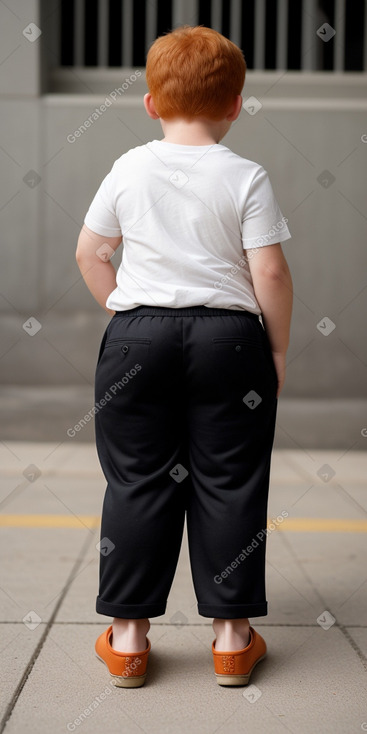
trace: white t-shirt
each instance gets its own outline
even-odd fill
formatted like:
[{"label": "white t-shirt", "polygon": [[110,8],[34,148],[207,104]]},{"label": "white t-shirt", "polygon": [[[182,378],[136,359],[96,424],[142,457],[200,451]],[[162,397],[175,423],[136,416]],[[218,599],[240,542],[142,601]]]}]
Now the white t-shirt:
[{"label": "white t-shirt", "polygon": [[[141,305],[168,307],[204,306],[242,310],[260,314],[261,310],[255,297],[248,262],[251,256],[256,257],[257,248],[287,240],[291,236],[274,194],[267,172],[262,166],[238,155],[222,144],[195,146],[155,140],[129,150],[118,158],[101,184],[83,221],[93,232],[106,237],[122,236],[122,260],[116,275],[117,288],[107,298],[106,307],[118,311],[131,309]],[[250,251],[246,257],[244,249]]]}]

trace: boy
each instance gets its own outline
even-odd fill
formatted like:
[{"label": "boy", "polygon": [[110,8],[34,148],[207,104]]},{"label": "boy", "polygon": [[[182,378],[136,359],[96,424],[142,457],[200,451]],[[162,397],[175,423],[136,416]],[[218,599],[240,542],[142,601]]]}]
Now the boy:
[{"label": "boy", "polygon": [[[148,637],[149,618],[164,614],[179,555],[186,513],[191,570],[200,616],[212,617],[216,638],[211,645],[218,685],[247,685],[253,668],[266,655],[266,643],[249,622],[249,618],[268,615],[265,594],[265,555],[269,475],[278,397],[283,386],[292,306],[292,281],[280,244],[291,237],[264,167],[237,155],[220,142],[240,113],[246,64],[240,48],[210,28],[183,26],[157,39],[147,55],[145,109],[150,118],[160,120],[165,138],[133,148],[116,160],[90,205],[78,242],[76,258],[84,279],[93,296],[112,317],[103,336],[96,370],[95,393],[98,409],[95,418],[97,451],[107,484],[102,511],[100,581],[96,612],[113,618],[112,624],[96,641],[96,652],[121,687],[143,686],[151,644]],[[123,256],[117,275],[109,259],[123,241]]]}]

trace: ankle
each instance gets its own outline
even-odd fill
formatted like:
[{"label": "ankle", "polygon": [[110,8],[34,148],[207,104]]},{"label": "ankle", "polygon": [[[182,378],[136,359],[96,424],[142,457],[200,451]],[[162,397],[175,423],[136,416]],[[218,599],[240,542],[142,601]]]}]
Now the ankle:
[{"label": "ankle", "polygon": [[249,619],[247,618],[226,619],[222,618],[213,618],[213,626],[214,630],[223,631],[235,631],[237,632],[248,631],[250,626]]},{"label": "ankle", "polygon": [[150,628],[150,623],[148,619],[135,619],[131,620],[119,618],[114,618],[112,625],[112,633],[111,642],[112,648],[118,651],[129,653],[135,653],[146,649],[147,643],[147,634]]},{"label": "ankle", "polygon": [[142,619],[132,619],[118,618],[114,618],[112,624],[113,629],[120,631],[131,631],[135,630],[140,631],[146,630],[148,631],[150,627],[149,619],[146,618]]},{"label": "ankle", "polygon": [[130,619],[114,618],[112,625],[113,638],[116,640],[124,641],[144,641],[147,634],[148,634],[150,627],[150,623],[148,619]]},{"label": "ankle", "polygon": [[214,645],[217,650],[241,650],[248,646],[250,642],[250,625],[248,619],[221,619],[215,618],[213,621],[213,629],[216,636],[215,644]]}]

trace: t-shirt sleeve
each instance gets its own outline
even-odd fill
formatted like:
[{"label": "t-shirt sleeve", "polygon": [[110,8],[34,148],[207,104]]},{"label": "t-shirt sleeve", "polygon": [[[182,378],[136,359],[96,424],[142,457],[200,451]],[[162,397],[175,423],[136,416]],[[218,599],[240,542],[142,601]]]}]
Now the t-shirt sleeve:
[{"label": "t-shirt sleeve", "polygon": [[85,225],[96,233],[106,237],[116,237],[122,234],[120,225],[116,215],[114,203],[113,189],[114,167],[103,180],[91,203],[84,220]]},{"label": "t-shirt sleeve", "polygon": [[250,249],[278,243],[291,238],[291,235],[287,226],[288,219],[283,216],[273,190],[267,171],[261,166],[260,166],[251,183],[250,189],[244,207],[242,222],[242,240],[244,249]]}]

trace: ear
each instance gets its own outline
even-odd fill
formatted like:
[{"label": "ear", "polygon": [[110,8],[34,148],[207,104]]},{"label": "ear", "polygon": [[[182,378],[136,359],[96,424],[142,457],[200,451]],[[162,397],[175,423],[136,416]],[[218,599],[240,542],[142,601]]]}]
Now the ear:
[{"label": "ear", "polygon": [[150,93],[146,93],[144,96],[144,103],[145,109],[149,117],[153,119],[159,119],[159,116],[155,109],[153,99]]},{"label": "ear", "polygon": [[242,105],[242,97],[241,95],[237,95],[233,104],[230,112],[226,117],[227,120],[231,122],[237,119],[240,113]]}]

